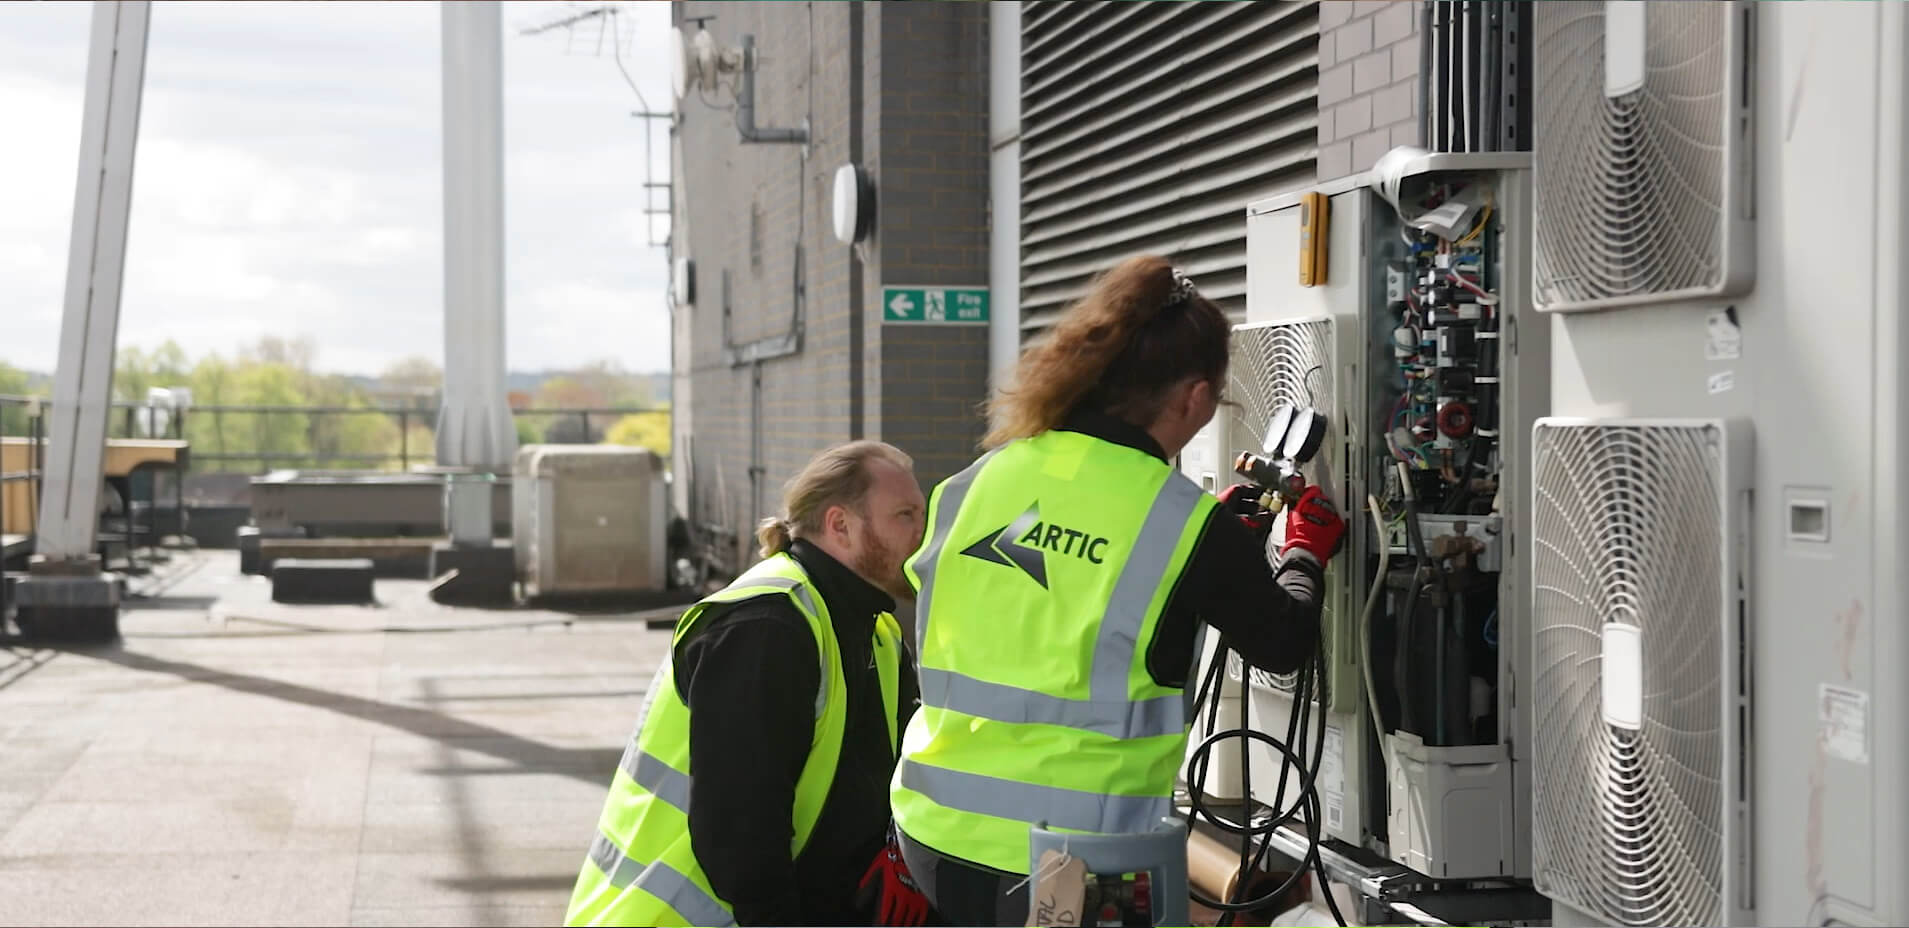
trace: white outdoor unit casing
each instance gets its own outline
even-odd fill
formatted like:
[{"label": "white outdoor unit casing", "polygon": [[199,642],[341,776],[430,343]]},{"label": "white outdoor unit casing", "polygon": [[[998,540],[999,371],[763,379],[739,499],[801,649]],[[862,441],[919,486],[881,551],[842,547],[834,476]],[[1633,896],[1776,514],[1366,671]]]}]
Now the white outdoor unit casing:
[{"label": "white outdoor unit casing", "polygon": [[[1747,429],[1744,549],[1729,556],[1744,569],[1737,616],[1718,610],[1718,590],[1700,608],[1672,605],[1639,615],[1675,620],[1657,631],[1704,630],[1682,646],[1696,673],[1724,683],[1719,666],[1694,664],[1706,651],[1741,661],[1747,704],[1735,713],[1709,695],[1693,696],[1718,722],[1710,732],[1660,732],[1688,742],[1676,756],[1705,756],[1710,773],[1686,773],[1674,763],[1637,769],[1717,782],[1699,820],[1679,825],[1670,780],[1610,796],[1645,796],[1647,816],[1612,817],[1584,839],[1599,839],[1612,825],[1645,826],[1652,855],[1687,854],[1703,881],[1639,885],[1634,870],[1603,871],[1546,854],[1535,876],[1555,900],[1553,924],[1682,924],[1909,925],[1909,789],[1909,625],[1903,578],[1909,505],[1909,455],[1905,448],[1909,296],[1909,9],[1899,4],[1755,4],[1748,91],[1753,104],[1754,287],[1733,299],[1687,299],[1619,310],[1552,315],[1552,414],[1604,429],[1641,421],[1742,422]],[[1608,555],[1656,572],[1674,566],[1650,547],[1661,527],[1611,538]],[[1533,653],[1531,688],[1540,705],[1575,683],[1549,666],[1569,652]],[[1573,619],[1559,594],[1534,588],[1539,608],[1582,629],[1607,622],[1594,601]],[[1649,642],[1644,643],[1643,720],[1681,691],[1653,688]],[[1587,767],[1562,755],[1538,761],[1545,783]],[[1612,650],[1583,631],[1559,632],[1581,638],[1586,658]],[[1607,700],[1601,667],[1579,698]],[[1664,505],[1688,507],[1704,493],[1663,493]],[[1539,88],[1537,132],[1544,133],[1549,100]],[[1540,149],[1537,184],[1557,173]],[[1664,208],[1713,208],[1694,195]],[[1621,716],[1639,705],[1612,699]]]},{"label": "white outdoor unit casing", "polygon": [[646,449],[588,445],[532,445],[518,450],[513,477],[513,524],[516,564],[528,596],[630,593],[663,590],[666,585],[666,541],[667,511],[663,459]]}]

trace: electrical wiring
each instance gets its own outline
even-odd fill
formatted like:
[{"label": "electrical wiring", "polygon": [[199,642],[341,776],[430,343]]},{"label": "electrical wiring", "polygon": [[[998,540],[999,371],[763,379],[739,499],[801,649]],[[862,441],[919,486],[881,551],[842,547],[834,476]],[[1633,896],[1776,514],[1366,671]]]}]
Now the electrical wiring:
[{"label": "electrical wiring", "polygon": [[1400,398],[1395,408],[1390,424],[1384,437],[1388,447],[1398,459],[1409,463],[1411,459],[1399,448],[1392,434],[1399,426],[1407,411],[1410,392],[1408,383],[1408,389],[1401,392]]},{"label": "electrical wiring", "polygon": [[1493,208],[1492,200],[1487,198],[1478,221],[1474,227],[1464,236],[1456,241],[1456,245],[1464,245],[1479,237],[1486,227],[1492,214]]},{"label": "electrical wiring", "polygon": [[1375,496],[1368,494],[1367,503],[1375,528],[1379,559],[1374,581],[1371,585],[1362,612],[1359,628],[1358,659],[1363,671],[1367,704],[1373,731],[1378,739],[1387,770],[1393,769],[1393,757],[1378,703],[1376,683],[1370,653],[1370,639],[1378,605],[1384,588],[1384,582],[1390,562],[1390,547],[1387,529],[1379,502]]},{"label": "electrical wiring", "polygon": [[1481,304],[1488,305],[1496,305],[1498,298],[1484,290],[1477,285],[1456,272],[1456,270],[1448,270],[1449,277],[1467,291],[1478,297]]}]

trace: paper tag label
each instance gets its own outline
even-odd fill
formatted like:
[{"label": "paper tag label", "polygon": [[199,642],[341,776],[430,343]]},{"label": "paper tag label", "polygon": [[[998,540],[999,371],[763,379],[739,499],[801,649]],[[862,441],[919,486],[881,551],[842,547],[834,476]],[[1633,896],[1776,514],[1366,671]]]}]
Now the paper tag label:
[{"label": "paper tag label", "polygon": [[1084,860],[1050,849],[1041,856],[1032,893],[1028,926],[1080,926],[1085,897],[1086,865]]},{"label": "paper tag label", "polygon": [[1344,773],[1343,752],[1344,742],[1342,728],[1328,724],[1325,731],[1324,744],[1317,784],[1324,801],[1324,824],[1329,829],[1344,828]]},{"label": "paper tag label", "polygon": [[1819,718],[1824,748],[1829,756],[1866,766],[1869,762],[1867,747],[1868,694],[1863,691],[1824,684],[1819,687]]},{"label": "paper tag label", "polygon": [[1455,238],[1465,234],[1477,206],[1460,198],[1447,201],[1439,207],[1423,214],[1412,223],[1419,228],[1438,233],[1447,238]]},{"label": "paper tag label", "polygon": [[1733,360],[1740,358],[1742,337],[1732,309],[1710,311],[1707,315],[1705,357],[1710,361]]},{"label": "paper tag label", "polygon": [[1734,371],[1724,371],[1711,375],[1708,379],[1708,393],[1717,394],[1728,391],[1734,388]]}]

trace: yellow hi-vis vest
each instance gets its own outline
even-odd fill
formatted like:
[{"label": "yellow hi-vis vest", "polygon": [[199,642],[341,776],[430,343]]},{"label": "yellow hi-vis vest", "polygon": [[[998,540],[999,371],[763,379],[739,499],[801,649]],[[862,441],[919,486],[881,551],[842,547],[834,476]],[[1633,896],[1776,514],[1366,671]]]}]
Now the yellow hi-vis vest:
[{"label": "yellow hi-vis vest", "polygon": [[[732,911],[712,890],[693,853],[687,819],[693,782],[689,753],[690,711],[678,692],[670,659],[651,692],[649,707],[621,761],[599,821],[599,833],[582,868],[565,919],[566,925],[725,926],[736,924]],[[795,786],[791,856],[801,853],[815,826],[839,764],[847,713],[847,686],[841,655],[826,603],[814,590],[800,564],[784,552],[758,563],[728,586],[691,607],[678,622],[671,653],[712,609],[767,595],[787,595],[807,620],[816,640],[822,670],[811,750]],[[878,615],[872,641],[892,741],[896,740],[900,629],[892,614]]]},{"label": "yellow hi-vis vest", "polygon": [[1182,690],[1156,685],[1147,671],[1145,649],[1216,500],[1159,459],[1138,450],[1073,432],[1053,431],[1009,443],[938,486],[929,504],[930,535],[906,567],[919,590],[916,652],[922,703],[908,726],[890,796],[896,825],[912,839],[942,853],[1012,873],[1029,872],[1029,825],[1044,820],[1052,829],[1105,834],[1147,832],[1172,813],[1171,792],[1186,749],[1187,711]]}]

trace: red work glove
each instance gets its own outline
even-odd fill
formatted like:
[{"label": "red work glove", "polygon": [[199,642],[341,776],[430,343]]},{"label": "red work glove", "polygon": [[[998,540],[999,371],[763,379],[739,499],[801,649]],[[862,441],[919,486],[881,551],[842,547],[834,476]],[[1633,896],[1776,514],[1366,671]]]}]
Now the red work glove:
[{"label": "red work glove", "polygon": [[1262,507],[1259,501],[1263,492],[1261,488],[1248,484],[1234,484],[1221,493],[1218,498],[1222,507],[1237,517],[1255,536],[1263,542],[1271,528],[1273,515]]},{"label": "red work glove", "polygon": [[901,855],[895,837],[891,834],[886,845],[875,857],[859,884],[858,900],[863,911],[874,911],[874,925],[916,928],[926,923],[930,909],[929,902],[916,886]]},{"label": "red work glove", "polygon": [[1281,550],[1282,556],[1295,548],[1307,551],[1316,557],[1322,565],[1339,549],[1345,530],[1344,521],[1332,505],[1324,496],[1321,488],[1315,485],[1307,488],[1289,512],[1286,521],[1285,542]]}]

